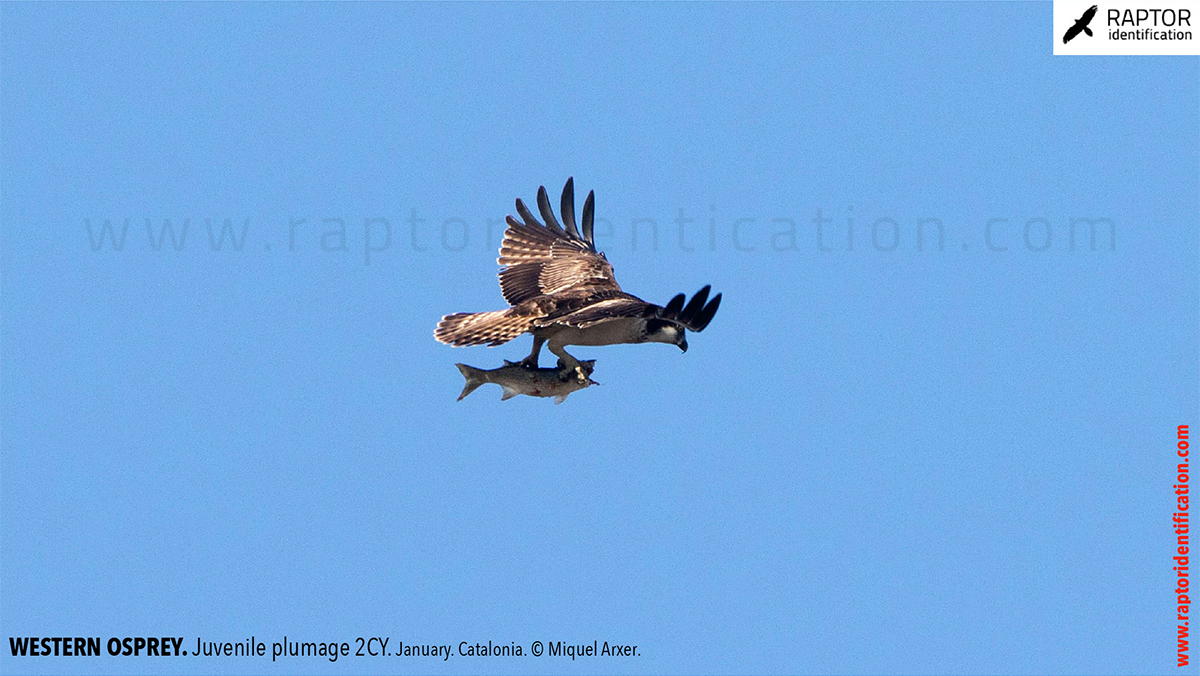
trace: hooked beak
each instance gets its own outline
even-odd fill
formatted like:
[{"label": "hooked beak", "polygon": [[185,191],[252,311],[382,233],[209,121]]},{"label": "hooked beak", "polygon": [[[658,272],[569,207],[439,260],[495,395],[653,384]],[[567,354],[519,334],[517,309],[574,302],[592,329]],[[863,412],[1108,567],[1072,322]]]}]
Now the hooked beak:
[{"label": "hooked beak", "polygon": [[685,337],[681,336],[677,344],[679,348],[680,348],[682,352],[686,353],[688,346],[687,342]]}]

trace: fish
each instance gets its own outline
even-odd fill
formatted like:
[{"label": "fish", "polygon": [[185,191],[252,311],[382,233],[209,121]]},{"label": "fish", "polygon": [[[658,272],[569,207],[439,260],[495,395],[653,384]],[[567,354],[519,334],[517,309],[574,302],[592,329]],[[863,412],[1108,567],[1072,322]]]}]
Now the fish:
[{"label": "fish", "polygon": [[581,360],[579,369],[565,367],[561,364],[556,368],[528,368],[520,363],[505,360],[505,366],[491,370],[481,369],[460,363],[456,364],[466,381],[458,400],[460,401],[483,384],[492,383],[500,385],[503,390],[501,400],[506,400],[521,394],[538,397],[555,397],[555,404],[561,404],[570,393],[599,384],[590,378],[594,370],[595,360]]}]

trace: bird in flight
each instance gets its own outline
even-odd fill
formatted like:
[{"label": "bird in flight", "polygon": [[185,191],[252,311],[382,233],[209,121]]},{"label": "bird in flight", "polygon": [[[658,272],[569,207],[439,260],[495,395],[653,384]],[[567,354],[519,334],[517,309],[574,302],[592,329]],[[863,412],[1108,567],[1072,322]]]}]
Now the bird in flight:
[{"label": "bird in flight", "polygon": [[1077,36],[1080,32],[1084,32],[1089,36],[1093,36],[1093,32],[1088,26],[1093,19],[1098,10],[1098,6],[1093,4],[1067,31],[1063,37],[1064,45]]},{"label": "bird in flight", "polygon": [[562,193],[560,207],[563,225],[555,218],[544,186],[538,189],[537,204],[545,225],[539,221],[518,197],[515,207],[522,220],[509,216],[497,263],[502,266],[499,277],[502,294],[511,307],[499,311],[451,314],[442,318],[433,334],[438,341],[455,346],[502,345],[527,332],[533,335],[532,352],[520,363],[528,368],[537,368],[540,349],[546,343],[564,369],[575,371],[582,380],[587,378],[578,360],[564,350],[567,345],[597,346],[654,342],[672,344],[687,352],[686,331],[700,332],[710,323],[720,304],[721,293],[709,300],[710,285],[702,288],[687,303],[685,294],[678,294],[665,307],[650,303],[623,291],[613,276],[613,267],[594,244],[594,192],[589,192],[583,207],[581,228],[576,226],[573,181],[569,177]]}]

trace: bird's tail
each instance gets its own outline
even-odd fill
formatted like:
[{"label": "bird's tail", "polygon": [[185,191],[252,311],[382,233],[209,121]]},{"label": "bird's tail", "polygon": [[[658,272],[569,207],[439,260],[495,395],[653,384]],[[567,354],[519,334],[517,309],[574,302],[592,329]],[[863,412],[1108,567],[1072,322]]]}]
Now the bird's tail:
[{"label": "bird's tail", "polygon": [[460,395],[457,400],[460,401],[480,386],[487,382],[483,370],[460,363],[457,363],[457,367],[465,378],[465,385]]},{"label": "bird's tail", "polygon": [[457,313],[443,317],[433,334],[438,341],[456,346],[490,345],[495,346],[503,344],[521,335],[529,329],[534,317],[517,315],[513,310],[509,310],[475,313]]},{"label": "bird's tail", "polygon": [[1083,29],[1086,34],[1090,37],[1093,36],[1093,32],[1089,27],[1085,26]]}]

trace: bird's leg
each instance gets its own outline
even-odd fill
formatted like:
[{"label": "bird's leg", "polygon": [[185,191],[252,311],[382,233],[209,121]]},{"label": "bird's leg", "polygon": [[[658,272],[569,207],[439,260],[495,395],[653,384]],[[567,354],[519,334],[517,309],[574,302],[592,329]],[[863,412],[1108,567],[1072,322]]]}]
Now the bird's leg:
[{"label": "bird's leg", "polygon": [[565,351],[565,346],[560,345],[556,345],[552,342],[549,347],[552,353],[559,357],[559,362],[560,370],[570,373],[574,373],[577,378],[582,382],[586,382],[588,378],[588,374],[584,370],[579,361],[571,355]]},{"label": "bird's leg", "polygon": [[521,365],[528,369],[537,369],[540,350],[546,339],[535,335],[533,338],[533,343],[532,350],[529,356],[522,360]]}]

